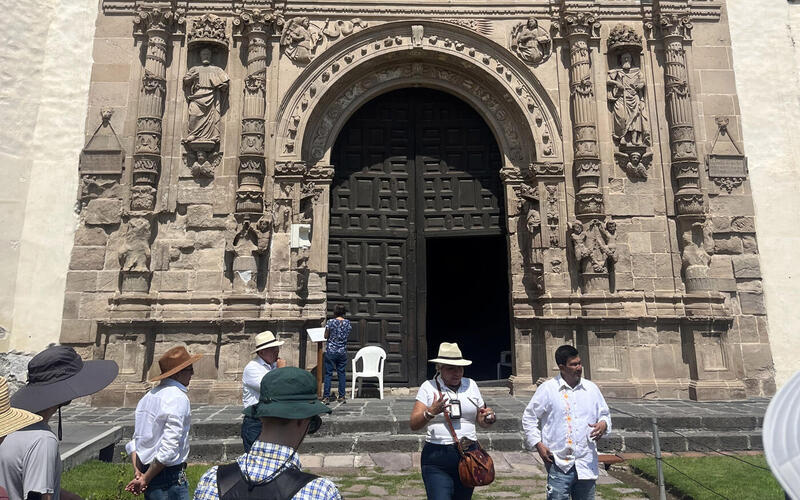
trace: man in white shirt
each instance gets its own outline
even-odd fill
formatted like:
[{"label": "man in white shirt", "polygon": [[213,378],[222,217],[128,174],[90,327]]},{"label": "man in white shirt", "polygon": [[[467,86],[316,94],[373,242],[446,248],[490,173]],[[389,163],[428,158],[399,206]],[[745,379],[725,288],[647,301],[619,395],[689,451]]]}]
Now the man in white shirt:
[{"label": "man in white shirt", "polygon": [[191,423],[191,411],[187,389],[193,374],[192,364],[201,358],[201,354],[191,356],[183,345],[169,349],[159,360],[160,375],[150,379],[151,382],[162,381],[138,402],[135,414],[135,428],[133,438],[126,446],[126,450],[131,456],[134,467],[134,479],[126,486],[127,490],[137,495],[144,492],[146,500],[189,500],[188,483],[184,472],[189,451],[189,431]]},{"label": "man in white shirt", "polygon": [[[259,402],[261,379],[273,369],[287,366],[285,360],[279,358],[279,348],[285,342],[277,340],[274,334],[270,331],[265,331],[258,334],[255,339],[255,349],[251,352],[257,356],[246,365],[242,375],[243,389],[242,403],[245,409]],[[245,453],[247,453],[260,434],[262,428],[261,419],[245,415],[242,422],[241,435]]]},{"label": "man in white shirt", "polygon": [[562,345],[556,350],[555,359],[560,371],[559,375],[545,382],[539,386],[523,414],[522,423],[527,442],[531,446],[535,446],[548,471],[547,500],[593,500],[595,496],[595,482],[598,476],[598,458],[596,441],[612,429],[609,409],[598,387],[590,381],[582,378],[582,364],[577,350],[571,345]]}]

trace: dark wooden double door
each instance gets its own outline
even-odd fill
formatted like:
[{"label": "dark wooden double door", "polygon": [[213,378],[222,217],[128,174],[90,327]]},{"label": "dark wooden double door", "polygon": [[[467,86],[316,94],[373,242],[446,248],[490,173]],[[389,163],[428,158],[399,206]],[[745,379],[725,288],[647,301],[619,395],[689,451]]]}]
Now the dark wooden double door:
[{"label": "dark wooden double door", "polygon": [[[352,356],[358,348],[370,344],[382,345],[388,354],[383,379],[390,384],[417,384],[426,377],[426,362],[433,337],[425,331],[431,320],[431,305],[447,302],[445,297],[428,297],[429,246],[443,249],[434,257],[439,263],[446,262],[449,256],[461,258],[473,266],[483,266],[483,255],[469,255],[471,238],[494,238],[502,245],[501,280],[505,284],[503,300],[507,326],[507,257],[502,227],[504,218],[502,188],[499,176],[500,156],[494,137],[483,120],[472,108],[449,94],[428,89],[408,88],[387,93],[367,103],[353,115],[340,134],[332,153],[335,174],[331,195],[327,293],[329,312],[338,304],[345,304],[353,326],[350,344]],[[463,244],[431,245],[442,238],[463,238]],[[448,312],[435,307],[436,314],[454,314],[452,303]],[[447,290],[447,284],[437,283],[437,290]]]}]

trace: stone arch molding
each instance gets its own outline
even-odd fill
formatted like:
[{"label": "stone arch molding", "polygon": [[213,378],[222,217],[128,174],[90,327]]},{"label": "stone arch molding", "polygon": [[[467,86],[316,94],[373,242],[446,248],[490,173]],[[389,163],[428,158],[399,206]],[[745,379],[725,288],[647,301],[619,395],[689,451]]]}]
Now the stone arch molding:
[{"label": "stone arch molding", "polygon": [[402,87],[424,86],[449,92],[466,101],[480,113],[494,133],[506,165],[522,169],[535,162],[562,163],[562,132],[555,105],[527,66],[503,47],[471,31],[451,24],[427,21],[401,21],[368,28],[350,36],[317,56],[292,85],[280,105],[276,118],[278,125],[277,145],[279,161],[305,161],[308,166],[330,164],[331,150],[340,131],[351,115],[364,103],[383,93]]}]

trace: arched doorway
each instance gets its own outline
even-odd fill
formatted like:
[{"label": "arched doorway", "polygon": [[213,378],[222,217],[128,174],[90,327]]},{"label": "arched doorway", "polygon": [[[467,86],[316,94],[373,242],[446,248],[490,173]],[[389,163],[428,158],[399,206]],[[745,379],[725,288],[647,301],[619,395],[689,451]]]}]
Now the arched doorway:
[{"label": "arched doorway", "polygon": [[331,198],[327,288],[328,310],[341,303],[347,306],[354,329],[351,341],[353,351],[366,344],[381,344],[388,353],[384,380],[397,385],[417,384],[431,374],[425,360],[434,355],[440,341],[457,341],[466,357],[475,360],[467,375],[478,379],[496,379],[496,366],[501,352],[510,350],[508,258],[502,185],[499,175],[502,160],[494,137],[483,119],[466,103],[447,93],[425,88],[407,88],[389,92],[368,102],[351,117],[339,135],[330,157],[335,169]]}]

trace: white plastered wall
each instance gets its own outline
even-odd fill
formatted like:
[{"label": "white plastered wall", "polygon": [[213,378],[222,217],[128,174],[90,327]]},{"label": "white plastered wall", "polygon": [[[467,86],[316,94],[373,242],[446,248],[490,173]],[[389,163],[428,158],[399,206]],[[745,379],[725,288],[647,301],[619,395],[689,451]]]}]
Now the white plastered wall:
[{"label": "white plastered wall", "polygon": [[800,5],[793,5],[784,0],[727,0],[736,84],[742,116],[744,140],[755,207],[757,235],[768,316],[770,341],[776,372],[776,381],[779,387],[795,372],[800,369],[800,287],[800,223],[800,140],[797,135],[800,123],[800,46],[795,46],[800,40]]},{"label": "white plastered wall", "polygon": [[0,327],[0,352],[14,349],[26,352],[36,352],[59,338],[66,275],[77,221],[74,211],[78,180],[77,169],[79,153],[83,146],[89,85],[92,63],[92,45],[98,8],[98,0],[35,0],[22,4],[14,0],[0,0],[0,115],[2,122],[0,129]]}]

